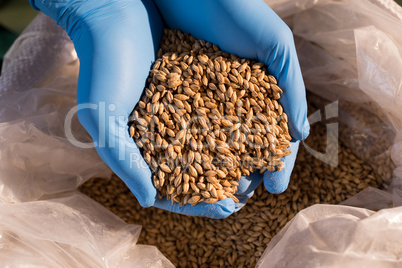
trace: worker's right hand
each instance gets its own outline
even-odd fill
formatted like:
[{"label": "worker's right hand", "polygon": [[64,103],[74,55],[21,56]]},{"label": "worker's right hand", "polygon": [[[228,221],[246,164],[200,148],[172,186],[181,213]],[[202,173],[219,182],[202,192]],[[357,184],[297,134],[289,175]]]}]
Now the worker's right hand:
[{"label": "worker's right hand", "polygon": [[290,149],[292,153],[282,159],[286,165],[282,171],[266,171],[264,175],[257,173],[242,178],[237,193],[240,203],[236,203],[236,211],[241,208],[252,195],[255,188],[263,181],[266,188],[270,193],[278,194],[286,190],[295,161],[300,140],[305,139],[309,133],[309,123],[307,119],[307,109],[305,89],[296,51],[292,33],[289,28],[273,10],[261,0],[188,0],[184,1],[178,0],[155,0],[163,18],[170,28],[188,32],[196,38],[208,41],[218,46],[223,50],[241,57],[256,60],[265,63],[269,73],[276,77],[279,86],[283,89],[283,93],[279,101],[288,117],[289,130],[292,140]]}]

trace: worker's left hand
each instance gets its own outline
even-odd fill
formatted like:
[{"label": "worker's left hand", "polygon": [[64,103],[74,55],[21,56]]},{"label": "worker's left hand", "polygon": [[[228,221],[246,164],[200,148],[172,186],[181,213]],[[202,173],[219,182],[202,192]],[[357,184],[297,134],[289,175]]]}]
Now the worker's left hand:
[{"label": "worker's left hand", "polygon": [[171,201],[165,199],[158,199],[156,189],[153,184],[152,175],[139,150],[128,132],[128,117],[139,100],[142,93],[152,64],[155,60],[163,29],[163,23],[159,13],[153,1],[138,0],[31,0],[31,5],[52,18],[67,32],[74,43],[80,62],[80,68],[77,92],[78,118],[93,139],[97,152],[106,164],[122,179],[134,194],[141,205],[145,207],[154,206],[186,215],[203,216],[213,218],[225,218],[235,211],[234,201],[228,198],[213,204],[202,203],[196,206],[186,205],[181,207],[177,204],[171,206]]}]

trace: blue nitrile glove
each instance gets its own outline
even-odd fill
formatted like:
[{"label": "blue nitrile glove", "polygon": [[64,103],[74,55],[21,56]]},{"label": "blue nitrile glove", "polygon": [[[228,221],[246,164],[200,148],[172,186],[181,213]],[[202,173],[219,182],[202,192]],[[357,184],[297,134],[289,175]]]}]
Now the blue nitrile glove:
[{"label": "blue nitrile glove", "polygon": [[195,206],[171,207],[171,201],[159,200],[151,176],[151,172],[141,155],[133,140],[128,133],[128,117],[141,95],[152,64],[159,46],[163,28],[162,20],[153,2],[154,1],[126,0],[31,0],[31,5],[51,17],[67,32],[74,43],[80,62],[80,69],[77,93],[78,113],[79,120],[91,136],[95,144],[97,152],[104,161],[127,185],[143,207],[155,206],[183,214],[203,216],[214,218],[223,218],[229,216],[235,209],[234,201],[229,198],[214,204],[202,204]]},{"label": "blue nitrile glove", "polygon": [[291,31],[283,21],[261,0],[189,0],[185,1],[175,0],[154,0],[168,26],[191,34],[198,39],[202,39],[217,45],[223,50],[244,58],[255,59],[265,63],[270,73],[276,77],[279,85],[284,91],[280,101],[289,119],[289,130],[292,137],[291,154],[283,159],[286,167],[280,172],[265,172],[264,176],[257,173],[242,179],[237,194],[241,202],[236,205],[235,212],[244,205],[247,199],[253,195],[253,191],[264,178],[264,183],[267,190],[272,193],[280,193],[286,190],[297,153],[300,140],[305,139],[309,133],[309,124],[307,118],[307,110],[305,89]]},{"label": "blue nitrile glove", "polygon": [[[152,1],[128,0],[92,0],[88,1],[72,0],[31,0],[31,4],[51,17],[68,32],[75,45],[80,61],[80,74],[77,93],[77,101],[80,106],[78,113],[80,121],[90,134],[93,139],[99,154],[118,176],[122,178],[143,206],[154,206],[184,214],[221,218],[226,217],[240,208],[262,180],[261,176],[249,177],[241,180],[239,192],[241,204],[237,205],[229,198],[213,204],[186,205],[181,207],[177,204],[172,206],[170,201],[156,199],[156,192],[151,179],[151,173],[127,131],[127,118],[139,98],[160,40],[163,26]],[[282,101],[285,111],[289,114],[291,134],[296,141],[308,135],[308,123],[303,130],[303,125],[307,122],[304,89],[291,35],[282,21],[262,2],[257,1],[248,13],[250,2],[242,4],[238,1],[194,1],[186,2],[168,1],[169,5],[159,2],[163,16],[171,27],[189,32],[197,37],[217,44],[224,50],[249,58],[256,58],[267,63],[270,70],[282,70],[273,74],[279,78],[279,85],[293,93],[293,97],[285,93]],[[271,176],[266,174],[265,184],[270,192],[280,192],[286,189],[298,146],[297,141],[292,148],[294,153],[285,158],[285,170]],[[264,35],[260,30],[264,28],[271,31]],[[274,56],[270,54],[272,47],[275,51]],[[285,29],[284,35],[281,34],[281,28]],[[223,23],[214,27],[215,22]],[[183,17],[176,20],[173,16]],[[256,28],[262,28],[255,33]]]}]

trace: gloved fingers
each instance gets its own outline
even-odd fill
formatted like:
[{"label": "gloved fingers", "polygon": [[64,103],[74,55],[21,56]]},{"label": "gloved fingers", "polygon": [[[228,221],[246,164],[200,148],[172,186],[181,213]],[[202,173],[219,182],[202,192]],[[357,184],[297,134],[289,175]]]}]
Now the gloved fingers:
[{"label": "gloved fingers", "polygon": [[271,193],[277,194],[281,193],[286,190],[289,183],[290,176],[293,169],[299,145],[299,141],[291,142],[291,147],[287,150],[292,150],[292,153],[288,156],[282,158],[285,164],[285,168],[281,171],[271,172],[267,171],[263,174],[256,172],[251,173],[249,176],[242,176],[240,180],[238,181],[239,183],[238,189],[235,195],[238,198],[239,202],[235,203],[235,207],[234,212],[236,212],[242,208],[247,202],[247,200],[253,196],[255,190],[260,184],[264,178],[264,183],[267,190]]},{"label": "gloved fingers", "polygon": [[[81,63],[77,95],[77,103],[84,103],[88,102],[98,103],[103,102],[107,104],[114,104],[117,108],[122,109],[128,114],[132,111],[142,95],[151,66],[155,59],[163,31],[163,23],[155,6],[147,7],[153,1],[146,1],[147,5],[143,5],[140,1],[130,1],[125,8],[132,11],[117,18],[108,16],[95,24],[89,34],[85,31],[75,34],[74,44]],[[119,6],[115,8],[123,8]]]},{"label": "gloved fingers", "polygon": [[275,172],[266,171],[264,174],[264,183],[265,187],[270,193],[277,194],[284,192],[288,188],[289,181],[295,162],[299,146],[300,141],[291,142],[291,147],[286,150],[292,150],[292,154],[282,158],[282,162],[283,160],[285,165],[281,171],[273,171]]},{"label": "gloved fingers", "polygon": [[236,193],[236,196],[244,198],[250,198],[253,194],[255,189],[259,186],[263,179],[263,175],[258,172],[254,172],[247,176],[241,176],[241,179],[238,181],[239,183],[238,189]]},{"label": "gloved fingers", "polygon": [[[164,25],[159,13],[153,1],[126,0],[116,1],[108,1],[104,0],[96,1],[65,0],[59,1],[54,0],[40,1],[34,1],[43,4],[43,8],[61,9],[64,18],[55,17],[69,34],[74,43],[80,62],[80,70],[77,94],[77,103],[112,104],[130,113],[138,101],[144,89],[145,83],[159,47]],[[88,121],[83,124],[91,134],[92,130],[87,127]],[[92,122],[99,116],[95,115]]]},{"label": "gloved fingers", "polygon": [[222,219],[227,217],[232,214],[235,210],[235,203],[231,198],[227,198],[211,204],[203,202],[193,206],[191,204],[187,204],[182,206],[176,202],[172,205],[171,201],[166,199],[166,196],[161,199],[157,198],[155,202],[154,206],[165,210],[181,214],[192,216],[201,216],[216,219]]},{"label": "gloved fingers", "polygon": [[[148,207],[153,205],[157,195],[157,191],[153,184],[151,170],[143,158],[138,148],[128,133],[127,120],[127,113],[121,110],[116,108],[111,104],[105,108],[101,102],[96,110],[106,115],[97,118],[97,125],[96,134],[92,133],[92,137],[97,151],[102,160],[123,180],[136,197],[143,207]],[[85,113],[83,109],[91,109],[83,107],[81,113]]]},{"label": "gloved fingers", "polygon": [[303,140],[309,135],[309,125],[307,119],[307,108],[304,83],[302,77],[292,34],[288,27],[271,8],[261,0],[225,0],[207,1],[193,0],[185,1],[173,0],[169,1],[155,0],[157,5],[169,27],[193,34],[198,39],[202,39],[218,45],[222,50],[246,58],[253,59],[266,63],[269,72],[277,78],[279,85],[284,92],[280,101],[288,116],[289,130],[294,140]]},{"label": "gloved fingers", "polygon": [[239,202],[234,202],[230,197],[212,204],[204,203],[197,204],[196,206],[187,205],[181,206],[176,202],[173,206],[170,201],[165,198],[161,199],[157,199],[154,206],[160,208],[178,213],[194,216],[203,216],[218,219],[224,218],[239,210],[246,204],[248,199],[253,195],[255,189],[261,182],[264,176],[256,171],[248,176],[243,176],[239,182],[238,190],[235,195],[238,198]]},{"label": "gloved fingers", "polygon": [[[97,152],[104,161],[127,185],[135,195],[142,206],[148,207],[154,204],[157,192],[153,184],[149,168],[128,132],[128,117],[140,98],[152,63],[155,59],[163,29],[163,23],[156,8],[151,1],[127,1],[123,0],[106,2],[89,1],[94,7],[85,14],[84,10],[90,4],[85,2],[78,10],[70,11],[75,13],[70,15],[71,19],[81,23],[69,31],[80,60],[80,72],[77,92],[78,116],[81,123],[91,136],[96,146]],[[65,20],[68,27],[72,24]],[[59,0],[60,4],[65,2]]]},{"label": "gloved fingers", "polygon": [[246,205],[248,199],[252,197],[254,193],[254,191],[259,185],[262,181],[263,179],[263,175],[258,172],[254,172],[247,176],[241,176],[241,178],[238,182],[239,184],[238,189],[235,194],[236,198],[240,201],[239,202],[235,202],[235,207],[234,212],[236,212],[241,209],[244,205]]},{"label": "gloved fingers", "polygon": [[[238,196],[238,198],[239,202],[235,202],[235,207],[234,212],[237,212],[246,205],[249,198],[250,197],[244,196]],[[251,197],[254,193],[254,190],[251,195]]]},{"label": "gloved fingers", "polygon": [[[250,18],[255,21],[257,19],[251,18],[256,14],[250,14],[262,6],[265,10],[266,5],[263,1],[259,0],[241,1],[243,0],[219,0],[213,1],[191,0],[187,1],[173,0],[169,1],[155,0],[156,4],[168,26],[173,29],[177,29],[192,34],[195,38],[205,40],[218,46],[223,50],[237,55],[241,57],[257,59],[257,45],[254,39],[254,32],[250,32],[250,28],[254,28],[258,33],[259,23],[256,23],[251,26],[249,22]],[[263,14],[264,17],[270,14],[258,11]]]},{"label": "gloved fingers", "polygon": [[235,204],[235,208],[234,212],[236,212],[242,208],[246,204],[248,199],[252,197],[256,188],[260,185],[260,184],[264,179],[264,184],[266,188],[270,193],[277,194],[281,193],[286,190],[289,183],[290,176],[293,169],[298,150],[299,145],[300,141],[291,142],[291,147],[286,150],[292,150],[291,154],[281,159],[284,161],[285,165],[284,169],[281,171],[275,171],[273,172],[267,171],[263,174],[256,172],[251,173],[249,176],[242,176],[240,180],[238,181],[239,183],[238,189],[236,193],[236,197],[238,198],[239,202]]},{"label": "gloved fingers", "polygon": [[277,26],[276,30],[270,29],[266,31],[275,31],[269,36],[264,36],[262,41],[266,45],[259,49],[259,60],[265,63],[269,72],[277,79],[278,85],[283,92],[279,101],[282,106],[284,111],[287,115],[288,121],[289,132],[294,140],[304,140],[308,136],[310,128],[307,118],[307,111],[306,92],[298,59],[291,31],[285,23],[281,21]]},{"label": "gloved fingers", "polygon": [[[280,17],[267,5],[263,1],[257,0],[252,1],[253,3],[238,0],[233,1],[236,5],[223,0],[221,5],[232,14],[234,20],[238,20],[242,18],[247,21],[241,21],[239,33],[236,40],[242,36],[251,39],[255,49],[248,48],[249,51],[255,51],[256,55],[252,58],[265,63],[269,73],[276,78],[279,86],[283,91],[279,101],[288,117],[288,124],[290,134],[294,140],[303,140],[308,136],[310,127],[307,118],[307,113],[306,92],[292,33],[290,29]],[[240,48],[235,41],[234,49],[241,50],[237,54],[242,57],[241,51],[246,51],[247,47]],[[243,57],[248,57],[245,53]],[[230,48],[230,44],[226,46]]]}]

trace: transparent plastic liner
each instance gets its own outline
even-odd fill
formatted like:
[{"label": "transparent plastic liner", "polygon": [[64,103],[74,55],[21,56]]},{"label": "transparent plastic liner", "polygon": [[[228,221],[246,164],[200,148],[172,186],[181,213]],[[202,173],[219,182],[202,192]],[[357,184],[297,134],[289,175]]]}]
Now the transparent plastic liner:
[{"label": "transparent plastic liner", "polygon": [[154,246],[136,245],[142,226],[128,224],[88,197],[78,192],[72,192],[55,199],[11,204],[0,204],[0,258],[3,267],[22,267],[26,265],[38,267],[147,267],[174,267]]},{"label": "transparent plastic liner", "polygon": [[2,70],[2,77],[0,80],[0,96],[4,96],[8,93],[19,92],[30,89],[42,83],[58,69],[62,67],[66,64],[76,59],[76,54],[72,43],[66,32],[61,29],[52,19],[41,13],[27,26],[5,55]]},{"label": "transparent plastic liner", "polygon": [[[402,126],[402,99],[399,92],[402,87],[402,47],[402,34],[400,30],[402,13],[402,8],[392,1],[359,0],[355,1],[346,1],[324,0],[320,1],[306,0],[293,1],[279,0],[267,1],[265,1],[289,24],[295,36],[295,41],[306,87],[319,96],[329,101],[339,101],[340,105],[339,109],[340,135],[342,141],[352,149],[356,154],[367,162],[373,165],[386,182],[391,183],[394,170],[399,170],[398,166],[402,164],[402,155],[400,150],[392,149],[399,146],[399,133]],[[390,160],[391,156],[394,163]]]},{"label": "transparent plastic liner", "polygon": [[[368,1],[294,1],[293,7],[280,12],[293,15],[285,18],[291,27],[295,35],[295,40],[306,86],[310,90],[316,94],[330,101],[340,100],[339,118],[341,125],[347,126],[349,133],[340,135],[343,141],[362,158],[366,161],[377,166],[389,162],[391,147],[394,143],[394,139],[401,126],[398,92],[402,82],[400,74],[402,70],[400,51],[400,45],[402,41],[401,31],[395,31],[401,23],[397,18]],[[389,183],[392,179],[392,170],[378,172]],[[277,4],[289,1],[273,1]],[[346,130],[343,126],[339,130]]]},{"label": "transparent plastic liner", "polygon": [[[75,190],[90,177],[111,177],[111,171],[101,160],[93,147],[88,149],[75,146],[68,140],[65,128],[65,119],[69,112],[76,104],[76,91],[79,65],[72,43],[65,32],[52,20],[41,13],[17,39],[6,55],[0,80],[0,241],[0,260],[2,266],[13,267],[174,267],[155,246],[136,245],[141,226],[126,223],[93,200]],[[73,115],[69,128],[74,139],[87,144],[92,143],[91,138]]]},{"label": "transparent plastic liner", "polygon": [[358,267],[400,267],[402,260],[402,249],[401,245],[402,233],[402,207],[390,209],[384,209],[379,212],[358,208],[336,205],[314,205],[299,212],[292,221],[285,226],[271,241],[255,267]]},{"label": "transparent plastic liner", "polygon": [[[94,148],[84,149],[72,145],[66,136],[64,126],[66,115],[76,104],[76,90],[79,65],[72,42],[61,28],[47,16],[39,14],[17,39],[6,55],[0,79],[0,202],[11,202],[30,201],[39,199],[42,195],[74,190],[86,180],[95,176],[110,176],[111,171],[101,160]],[[91,142],[90,138],[74,115],[71,125],[72,134],[75,139],[84,142]]]},{"label": "transparent plastic liner", "polygon": [[[338,100],[338,117],[333,120],[339,124],[339,141],[343,143],[346,147],[350,149],[361,159],[373,167],[373,171],[380,175],[384,182],[383,186],[387,188],[391,184],[393,176],[393,172],[395,165],[391,158],[391,148],[396,135],[393,129],[380,109],[373,103],[354,103],[344,100]],[[331,103],[331,102],[313,93],[308,93],[308,97],[310,103],[322,109]],[[371,111],[367,111],[367,107],[371,107]]]},{"label": "transparent plastic liner", "polygon": [[[301,0],[297,1],[273,0],[267,2],[292,28],[306,86],[310,90],[328,102],[339,101],[339,137],[353,152],[372,165],[375,171],[382,177],[389,188],[385,191],[369,187],[339,205],[316,205],[299,212],[270,243],[257,264],[258,267],[400,267],[402,263],[402,207],[402,149],[402,120],[402,55],[402,9],[392,1],[382,0],[337,1],[333,0]],[[319,97],[312,101],[323,102]]]}]

